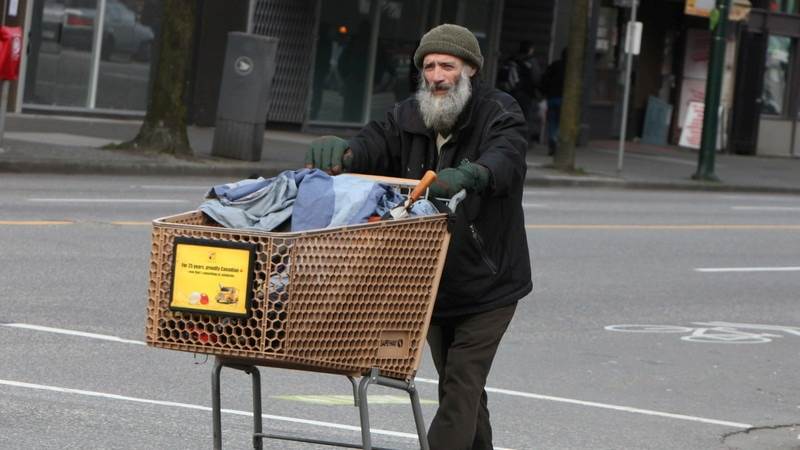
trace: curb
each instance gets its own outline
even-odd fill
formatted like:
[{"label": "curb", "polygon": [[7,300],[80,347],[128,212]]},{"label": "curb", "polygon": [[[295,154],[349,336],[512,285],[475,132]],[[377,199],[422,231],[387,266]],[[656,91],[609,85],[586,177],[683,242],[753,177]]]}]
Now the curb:
[{"label": "curb", "polygon": [[[296,165],[281,161],[264,161],[248,164],[218,164],[214,165],[187,162],[171,163],[144,162],[140,161],[128,163],[120,162],[103,162],[89,163],[78,161],[61,160],[19,161],[0,161],[0,173],[26,173],[124,175],[153,176],[216,176],[245,178],[255,174],[265,177],[273,177],[284,171],[297,169]],[[626,180],[592,176],[565,176],[535,175],[526,177],[525,186],[533,187],[553,187],[680,191],[733,192],[772,193],[800,195],[800,188],[766,186],[684,181],[656,181]]]}]

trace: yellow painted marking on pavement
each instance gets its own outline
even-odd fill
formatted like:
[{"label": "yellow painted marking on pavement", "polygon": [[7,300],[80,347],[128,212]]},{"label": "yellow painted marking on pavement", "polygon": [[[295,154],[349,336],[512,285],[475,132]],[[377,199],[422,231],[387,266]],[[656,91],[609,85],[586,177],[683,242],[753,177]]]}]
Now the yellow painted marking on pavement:
[{"label": "yellow painted marking on pavement", "polygon": [[705,225],[698,224],[694,225],[688,224],[684,225],[654,224],[650,225],[636,224],[553,224],[549,225],[543,224],[534,224],[530,225],[526,225],[526,229],[563,229],[586,230],[767,230],[790,231],[800,231],[800,225],[747,225],[727,224]]},{"label": "yellow painted marking on pavement", "polygon": [[24,220],[0,220],[0,225],[24,225],[28,226],[33,225],[69,225],[75,223],[71,221],[46,221]]},{"label": "yellow painted marking on pavement", "polygon": [[100,222],[85,222],[65,220],[53,220],[49,221],[45,220],[0,220],[0,226],[39,226],[62,225],[74,225],[84,223],[107,224],[123,226],[148,226],[153,223],[150,221],[122,221]]},{"label": "yellow painted marking on pavement", "polygon": [[[337,406],[342,405],[353,406],[353,397],[350,395],[284,395],[282,396],[271,396],[271,398],[315,404],[320,405],[326,405]],[[409,405],[411,400],[407,397],[388,395],[369,395],[369,405],[379,404],[398,405]],[[420,399],[420,404],[437,404],[436,401]]]}]

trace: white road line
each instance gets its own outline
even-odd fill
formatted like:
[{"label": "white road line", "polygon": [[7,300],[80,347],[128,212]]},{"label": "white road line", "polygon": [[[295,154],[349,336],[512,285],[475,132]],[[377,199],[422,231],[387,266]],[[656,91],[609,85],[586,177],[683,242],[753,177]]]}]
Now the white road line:
[{"label": "white road line", "polygon": [[142,341],[126,339],[115,336],[92,333],[70,330],[43,326],[20,323],[0,323],[1,326],[47,332],[51,333],[77,336],[129,344],[142,345],[146,344]]},{"label": "white road line", "polygon": [[28,201],[33,202],[65,203],[168,203],[172,204],[177,203],[188,203],[190,200],[170,199],[148,199],[126,198],[29,198]]},{"label": "white road line", "polygon": [[730,208],[734,210],[745,211],[800,211],[800,206],[796,207],[788,206],[733,206]]},{"label": "white road line", "polygon": [[[485,387],[486,391],[512,396],[579,405],[646,415],[718,425],[744,429],[752,428],[752,425],[748,424],[670,413],[656,411],[617,405],[598,403],[560,397],[551,396],[497,388]],[[143,344],[143,342],[126,340],[111,336],[99,335],[91,333],[76,332],[68,333],[84,337],[96,338],[128,343]],[[0,324],[4,326],[13,326],[41,331],[49,331],[51,330],[68,331],[66,330],[23,324]],[[415,378],[416,381],[424,383],[438,384],[437,380],[422,378]],[[499,450],[503,450],[502,448],[494,447]]]},{"label": "white road line", "polygon": [[749,267],[727,268],[695,268],[694,270],[698,272],[707,273],[743,272],[783,272],[800,271],[800,266],[787,266],[785,267]]},{"label": "white road line", "polygon": [[[0,379],[0,385],[68,394],[80,395],[100,398],[163,406],[176,407],[204,411],[211,411],[211,407],[193,404],[149,399],[92,391],[45,385]],[[296,423],[360,432],[360,427],[320,421],[295,418],[291,417],[262,414],[265,419]],[[417,434],[370,428],[371,433],[417,440]],[[252,417],[252,412],[228,409],[221,409],[223,413]]]},{"label": "white road line", "polygon": [[525,208],[547,208],[548,206],[549,205],[538,203],[522,203],[522,207]]},{"label": "white road line", "polygon": [[[707,418],[686,415],[663,412],[630,407],[617,405],[600,403],[567,398],[510,390],[496,388],[486,387],[485,391],[514,396],[564,403],[579,405],[625,412],[639,414],[682,420],[718,425],[737,428],[752,428],[753,425]],[[439,384],[436,380],[421,378],[415,378],[416,381],[435,384]]]}]

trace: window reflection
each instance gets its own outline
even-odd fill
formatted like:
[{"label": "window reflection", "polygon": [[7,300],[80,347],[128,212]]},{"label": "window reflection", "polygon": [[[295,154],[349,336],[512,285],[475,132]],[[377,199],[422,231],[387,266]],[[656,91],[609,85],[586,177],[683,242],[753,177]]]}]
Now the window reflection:
[{"label": "window reflection", "polygon": [[764,84],[762,94],[762,112],[765,114],[778,115],[784,115],[789,72],[789,59],[792,41],[791,38],[779,36],[769,36],[768,45],[765,67],[764,78]]},{"label": "window reflection", "polygon": [[423,9],[424,1],[389,1],[384,3],[381,11],[380,28],[378,39],[370,115],[372,119],[381,119],[393,104],[406,98],[416,90],[418,77],[418,73],[413,61],[413,56],[419,41],[418,35],[421,29],[424,15]]},{"label": "window reflection", "polygon": [[30,51],[26,71],[26,84],[23,98],[25,102],[46,105],[85,107],[87,103],[91,63],[91,47],[94,25],[94,13],[96,6],[96,0],[35,0],[33,4],[33,10],[30,37]]},{"label": "window reflection", "polygon": [[776,12],[795,13],[799,12],[798,9],[798,0],[769,0],[769,7],[770,11]]},{"label": "window reflection", "polygon": [[106,108],[132,110],[146,110],[146,105],[152,50],[160,18],[160,4],[157,0],[135,1],[107,0],[105,12],[96,104],[97,108]]},{"label": "window reflection", "polygon": [[60,107],[88,107],[142,111],[146,109],[152,49],[160,19],[160,2],[156,0],[106,0],[103,20],[102,41],[96,93],[94,104],[90,102],[90,84],[95,28],[100,23],[96,19],[99,0],[34,0],[33,6],[25,87],[23,99],[26,104]]},{"label": "window reflection", "polygon": [[369,56],[369,40],[371,25],[369,18],[370,2],[354,0],[332,2],[322,2],[320,21],[309,117],[311,121],[326,122],[350,122],[361,123],[363,119],[363,111]]}]

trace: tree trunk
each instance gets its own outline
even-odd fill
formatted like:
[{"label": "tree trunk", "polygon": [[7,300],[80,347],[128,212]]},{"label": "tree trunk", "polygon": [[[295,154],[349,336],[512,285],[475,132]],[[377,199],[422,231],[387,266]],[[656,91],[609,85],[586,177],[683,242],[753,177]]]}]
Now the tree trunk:
[{"label": "tree trunk", "polygon": [[559,170],[573,172],[575,171],[575,148],[579,132],[583,71],[583,61],[587,30],[587,25],[589,14],[589,0],[574,0],[571,15],[568,50],[566,66],[562,108],[560,117],[559,138],[559,143],[554,160],[554,167]]},{"label": "tree trunk", "polygon": [[157,43],[158,47],[155,71],[152,72],[154,78],[148,101],[145,119],[137,135],[133,140],[120,144],[118,148],[131,148],[185,156],[193,154],[187,136],[187,108],[186,104],[188,77],[192,62],[194,33],[196,25],[197,2],[193,0],[164,0],[163,5],[161,29]]}]

